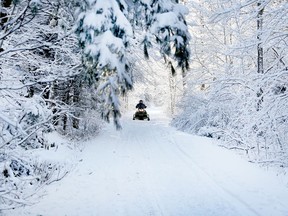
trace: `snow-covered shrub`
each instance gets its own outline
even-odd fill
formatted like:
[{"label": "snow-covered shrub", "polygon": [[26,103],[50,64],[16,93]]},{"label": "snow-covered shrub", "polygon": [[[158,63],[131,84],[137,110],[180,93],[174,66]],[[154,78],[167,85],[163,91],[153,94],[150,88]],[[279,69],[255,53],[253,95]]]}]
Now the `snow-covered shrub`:
[{"label": "snow-covered shrub", "polygon": [[227,126],[230,122],[233,115],[233,111],[235,108],[231,102],[231,96],[229,96],[227,92],[221,91],[222,97],[217,97],[217,101],[215,96],[216,92],[210,95],[206,95],[204,91],[194,91],[191,95],[187,93],[183,98],[183,99],[178,106],[179,110],[176,116],[172,122],[173,125],[182,130],[200,135],[211,137],[215,137],[220,138],[223,134]]},{"label": "snow-covered shrub", "polygon": [[6,148],[0,155],[0,212],[2,210],[9,209],[25,205],[30,205],[37,201],[39,195],[38,192],[46,185],[59,180],[65,176],[71,169],[74,165],[75,157],[75,145],[70,144],[65,140],[56,134],[52,134],[53,138],[45,136],[43,138],[49,145],[49,149],[42,149],[44,148],[25,150],[20,146],[14,149]]},{"label": "snow-covered shrub", "polygon": [[[88,139],[98,134],[103,126],[104,122],[101,116],[100,105],[100,99],[95,92],[97,92],[95,88],[84,85],[82,90],[81,91],[80,95],[80,99],[77,106],[73,108],[79,111],[78,112],[79,124],[77,128],[71,127],[67,131],[68,135],[73,138],[79,139]],[[74,117],[70,119],[73,120]]]},{"label": "snow-covered shrub", "polygon": [[50,130],[51,126],[50,120],[53,113],[47,108],[43,99],[36,96],[32,98],[22,98],[14,91],[10,91],[8,95],[4,93],[0,101],[4,106],[0,108],[0,132],[1,136],[0,145],[0,186],[1,190],[0,195],[0,209],[9,208],[29,203],[27,200],[28,194],[27,189],[32,187],[37,187],[48,181],[43,175],[50,175],[50,170],[48,170],[44,164],[35,164],[33,155],[28,156],[26,152],[36,149],[46,149],[50,148],[52,144],[45,138],[44,134]]},{"label": "snow-covered shrub", "polygon": [[[284,84],[279,88],[278,83],[270,80],[270,74],[265,79],[262,75],[256,76],[251,76],[247,75],[247,81],[243,82],[242,77],[217,80],[210,84],[209,90],[201,91],[192,91],[184,96],[182,101],[179,105],[179,110],[181,110],[174,119],[172,124],[178,128],[196,134],[221,139],[229,148],[242,150],[250,156],[251,160],[264,161],[270,161],[287,165],[287,159],[283,160],[288,155],[288,144],[286,139],[288,132],[287,120],[288,118],[288,101],[287,92]],[[258,97],[259,85],[263,92],[262,97]],[[232,84],[232,80],[238,80]],[[282,74],[282,78],[286,79]]]}]

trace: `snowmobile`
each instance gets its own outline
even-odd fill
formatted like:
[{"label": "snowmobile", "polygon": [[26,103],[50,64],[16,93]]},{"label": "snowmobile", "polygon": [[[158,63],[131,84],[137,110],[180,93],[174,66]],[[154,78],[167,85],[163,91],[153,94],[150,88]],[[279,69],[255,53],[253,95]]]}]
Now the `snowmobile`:
[{"label": "snowmobile", "polygon": [[138,109],[134,115],[133,116],[133,120],[137,119],[139,120],[143,120],[148,119],[146,120],[150,121],[149,115],[145,109]]}]

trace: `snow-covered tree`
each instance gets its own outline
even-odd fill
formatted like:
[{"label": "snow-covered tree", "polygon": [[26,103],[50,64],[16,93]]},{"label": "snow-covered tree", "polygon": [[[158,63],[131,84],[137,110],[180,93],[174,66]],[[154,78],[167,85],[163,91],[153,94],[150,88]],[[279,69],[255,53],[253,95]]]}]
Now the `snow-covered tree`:
[{"label": "snow-covered tree", "polygon": [[287,65],[287,15],[286,11],[288,6],[286,1],[241,1],[236,4],[232,1],[219,2],[215,1],[190,2],[193,17],[191,29],[195,35],[192,42],[193,52],[193,62],[189,76],[189,91],[183,99],[181,107],[185,110],[174,123],[180,128],[199,134],[224,139],[230,148],[242,149],[255,160],[280,162],[287,154],[287,142],[283,138],[287,132],[285,124],[287,117],[286,105]]},{"label": "snow-covered tree", "polygon": [[[1,189],[0,198],[0,208],[11,208],[28,203],[26,198],[29,194],[28,185],[35,189],[58,177],[54,172],[58,165],[52,162],[49,169],[45,161],[38,161],[31,152],[34,149],[49,149],[58,146],[47,139],[47,134],[55,129],[55,120],[60,123],[62,116],[73,116],[76,106],[72,109],[72,103],[66,103],[59,88],[54,88],[58,86],[67,87],[79,72],[80,59],[78,49],[76,36],[71,34],[72,24],[74,19],[71,12],[75,10],[71,2],[59,1],[41,1],[22,0],[18,1],[1,1],[1,7],[0,48],[0,100],[1,104],[0,111],[0,184]],[[59,178],[65,169],[58,172]]]},{"label": "snow-covered tree", "polygon": [[178,3],[178,1],[166,1],[162,0],[156,1],[147,1],[137,0],[135,2],[134,9],[136,12],[133,17],[134,25],[137,26],[142,27],[146,32],[145,36],[143,40],[143,47],[145,56],[149,58],[148,50],[151,46],[153,37],[157,42],[160,46],[160,51],[166,62],[171,68],[171,73],[174,75],[175,70],[173,64],[173,60],[177,61],[177,65],[182,68],[182,76],[185,81],[186,71],[189,67],[189,57],[190,59],[189,42],[191,38],[188,29],[184,16],[188,14],[188,9],[183,5]]},{"label": "snow-covered tree", "polygon": [[189,65],[189,51],[188,46],[190,37],[184,16],[188,11],[184,6],[173,0],[169,1],[125,1],[116,0],[102,1],[93,0],[87,1],[81,3],[78,21],[77,22],[77,32],[81,46],[83,50],[83,61],[86,71],[84,77],[92,84],[96,85],[96,92],[100,94],[103,105],[103,114],[104,119],[109,120],[111,112],[116,126],[119,127],[120,105],[118,96],[125,93],[132,88],[132,83],[131,74],[129,70],[130,64],[126,58],[126,53],[130,46],[129,40],[133,37],[133,31],[144,31],[142,42],[145,56],[148,57],[148,49],[153,43],[153,39],[157,41],[160,45],[160,51],[166,63],[170,65],[173,73],[175,72],[173,65],[173,59],[181,66],[184,77]]},{"label": "snow-covered tree", "polygon": [[114,0],[102,1],[93,1],[83,2],[77,23],[77,28],[76,32],[79,37],[80,45],[83,50],[83,56],[82,60],[86,70],[84,77],[89,83],[96,86],[95,93],[101,95],[100,99],[103,105],[102,112],[103,118],[109,121],[110,112],[112,113],[115,125],[118,129],[120,126],[119,120],[120,114],[120,104],[118,96],[125,93],[132,88],[132,82],[128,62],[126,58],[126,48],[129,42],[129,38],[133,36],[131,25],[124,15],[128,13],[126,4],[121,4]]}]

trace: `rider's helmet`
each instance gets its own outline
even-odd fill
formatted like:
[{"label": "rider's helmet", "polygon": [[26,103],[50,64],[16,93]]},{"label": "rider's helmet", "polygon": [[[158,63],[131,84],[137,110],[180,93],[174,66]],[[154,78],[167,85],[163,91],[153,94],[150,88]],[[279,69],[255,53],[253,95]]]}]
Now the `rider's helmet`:
[{"label": "rider's helmet", "polygon": [[140,100],[139,103],[143,103],[143,100]]}]

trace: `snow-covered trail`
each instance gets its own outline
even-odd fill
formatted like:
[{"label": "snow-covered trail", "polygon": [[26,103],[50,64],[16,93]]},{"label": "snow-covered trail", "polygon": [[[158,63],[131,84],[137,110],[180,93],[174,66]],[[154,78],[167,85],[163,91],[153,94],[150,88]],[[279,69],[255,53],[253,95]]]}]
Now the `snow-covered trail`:
[{"label": "snow-covered trail", "polygon": [[231,152],[212,144],[212,140],[195,136],[180,132],[169,126],[169,120],[162,115],[160,109],[149,110],[151,121],[131,121],[131,112],[123,121],[123,130],[117,132],[111,125],[96,138],[88,142],[82,154],[80,164],[63,180],[48,186],[47,195],[35,205],[7,212],[7,215],[80,216],[169,216],[224,216],[252,215],[275,216],[288,216],[288,188],[281,183],[278,178],[248,162]]}]

